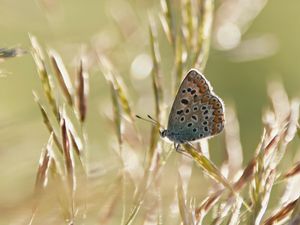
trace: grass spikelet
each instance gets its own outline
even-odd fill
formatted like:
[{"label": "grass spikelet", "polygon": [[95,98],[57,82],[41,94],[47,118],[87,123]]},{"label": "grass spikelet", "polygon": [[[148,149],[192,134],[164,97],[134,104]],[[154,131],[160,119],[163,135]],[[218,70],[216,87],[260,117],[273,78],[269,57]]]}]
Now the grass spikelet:
[{"label": "grass spikelet", "polygon": [[66,174],[68,187],[69,202],[71,211],[70,214],[70,221],[74,221],[75,214],[74,203],[74,198],[75,190],[76,186],[75,181],[74,164],[70,149],[71,149],[71,144],[69,139],[68,130],[66,126],[66,122],[64,118],[63,119],[62,117],[60,126],[61,126],[62,139],[64,154],[64,161]]},{"label": "grass spikelet", "polygon": [[52,144],[53,140],[53,134],[51,134],[49,138],[47,146],[42,150],[39,163],[35,181],[34,200],[34,204],[32,208],[32,214],[30,219],[29,224],[30,225],[32,224],[41,198],[44,193],[48,180],[48,172],[50,168],[51,157],[49,152],[49,148]]},{"label": "grass spikelet", "polygon": [[63,119],[62,117],[60,127],[61,125],[62,140],[64,153],[66,169],[66,172],[69,182],[73,190],[74,182],[74,170],[73,166],[74,164],[73,160],[71,156],[71,150],[70,152],[71,144],[69,138],[68,130],[66,126],[66,122],[64,118]]},{"label": "grass spikelet", "polygon": [[83,63],[81,59],[79,66],[76,79],[76,103],[77,109],[79,113],[79,117],[81,122],[84,122],[86,117],[87,106],[87,102],[88,88],[87,75],[84,70],[83,67]]},{"label": "grass spikelet", "polygon": [[282,176],[284,179],[292,177],[299,174],[300,172],[300,162],[297,162],[291,169]]},{"label": "grass spikelet", "polygon": [[102,73],[104,74],[106,80],[112,84],[114,89],[115,89],[117,95],[117,99],[123,111],[125,116],[127,116],[127,118],[134,126],[134,119],[135,117],[132,111],[130,104],[129,98],[127,93],[126,88],[122,79],[114,69],[112,63],[104,56],[97,55],[101,66]]},{"label": "grass spikelet", "polygon": [[72,98],[74,90],[73,91],[73,86],[70,80],[70,76],[67,71],[63,62],[60,56],[54,49],[50,49],[48,53],[54,70],[54,74],[55,74],[62,91],[64,95],[67,100],[68,103],[71,107],[73,104],[73,100]]},{"label": "grass spikelet", "polygon": [[257,196],[256,197],[253,207],[253,211],[251,212],[252,216],[250,216],[250,220],[252,224],[260,224],[266,212],[268,205],[270,197],[271,189],[272,191],[273,184],[275,180],[275,176],[276,174],[275,170],[270,170],[266,175],[265,181],[263,181],[261,189],[259,195]]},{"label": "grass spikelet", "polygon": [[294,208],[297,202],[297,200],[291,202],[286,205],[275,214],[264,221],[263,225],[272,225],[277,223],[285,219],[287,219],[286,217],[289,215]]},{"label": "grass spikelet", "polygon": [[208,58],[210,45],[211,37],[212,24],[213,18],[214,4],[214,0],[202,0],[200,4],[200,8],[201,10],[199,14],[200,17],[198,18],[199,24],[198,29],[197,27],[198,33],[197,42],[196,46],[195,57],[193,61],[193,64],[202,71],[203,71],[206,65]]},{"label": "grass spikelet", "polygon": [[192,2],[192,0],[181,0],[181,4],[182,10],[181,9],[182,15],[182,21],[183,19],[182,28],[183,35],[185,38],[186,42],[189,46],[190,49],[193,49],[192,43],[193,45],[193,41],[194,33],[193,35],[195,24],[194,26],[195,20],[192,10],[193,5],[195,7]]},{"label": "grass spikelet", "polygon": [[244,170],[242,175],[241,176],[238,180],[238,181],[234,183],[234,189],[238,191],[242,189],[248,182],[252,180],[255,169],[257,163],[256,159],[252,159]]},{"label": "grass spikelet", "polygon": [[[163,98],[163,94],[160,73],[160,60],[161,62],[160,56],[157,34],[156,26],[153,20],[153,19],[150,18],[149,36],[151,52],[153,67],[151,74],[152,81],[152,85],[154,96],[154,103],[155,115],[156,119],[160,124],[161,118],[161,107]],[[150,146],[148,156],[147,168],[150,168],[150,166],[153,161],[155,153],[155,150],[157,146],[159,138],[159,127],[155,126],[153,126],[151,130],[150,142]]]},{"label": "grass spikelet", "polygon": [[156,118],[160,123],[161,102],[162,103],[163,98],[163,94],[161,85],[160,70],[160,60],[161,62],[159,47],[157,36],[157,29],[153,19],[150,19],[150,23],[149,32],[150,39],[151,53],[153,65],[152,74],[152,84],[154,92],[155,102],[155,114]]},{"label": "grass spikelet", "polygon": [[52,110],[58,121],[60,120],[59,113],[56,101],[54,96],[53,85],[50,80],[50,76],[46,68],[44,56],[41,48],[36,38],[36,37],[29,35],[32,47],[32,55],[36,64],[36,65],[43,88],[45,94],[49,103],[52,108]]},{"label": "grass spikelet", "polygon": [[293,210],[289,224],[290,225],[296,225],[300,223],[300,197],[297,197],[299,198],[295,200],[296,202],[295,206]]},{"label": "grass spikelet", "polygon": [[228,225],[233,225],[240,224],[241,217],[240,216],[241,212],[240,214],[242,204],[242,200],[240,199],[236,199],[236,201],[232,208],[233,208],[231,213],[230,213]]},{"label": "grass spikelet", "polygon": [[59,140],[57,136],[54,131],[54,129],[50,121],[47,113],[45,109],[41,104],[38,96],[34,91],[33,93],[35,102],[36,102],[39,108],[42,115],[43,121],[47,128],[50,134],[53,134],[53,139],[58,148],[61,153],[63,153],[63,150],[62,145]]},{"label": "grass spikelet", "polygon": [[174,45],[175,40],[174,27],[175,26],[174,24],[173,13],[171,7],[171,1],[169,0],[161,0],[162,15],[160,15],[160,20],[164,31],[169,42],[173,47]]},{"label": "grass spikelet", "polygon": [[41,154],[39,164],[37,173],[36,177],[35,186],[35,192],[38,196],[40,193],[47,184],[47,173],[49,169],[50,161],[50,156],[48,148],[51,144],[53,141],[53,134],[51,134],[49,139],[48,141],[48,145],[43,150]]},{"label": "grass spikelet", "polygon": [[211,208],[219,201],[221,196],[224,191],[224,189],[223,189],[221,190],[220,190],[211,194],[207,197],[201,202],[200,206],[195,209],[195,216],[197,224],[202,224],[202,222],[204,218]]},{"label": "grass spikelet", "polygon": [[114,86],[112,82],[110,80],[110,88],[112,100],[113,108],[113,119],[115,126],[115,128],[118,140],[120,150],[121,152],[123,140],[121,128],[122,124],[120,108],[118,100],[117,91],[116,91]]}]

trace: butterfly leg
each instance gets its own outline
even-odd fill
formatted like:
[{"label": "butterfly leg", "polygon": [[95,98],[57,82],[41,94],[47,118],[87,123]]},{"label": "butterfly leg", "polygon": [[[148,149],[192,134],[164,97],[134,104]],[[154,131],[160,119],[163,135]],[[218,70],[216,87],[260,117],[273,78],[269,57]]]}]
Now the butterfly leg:
[{"label": "butterfly leg", "polygon": [[192,159],[193,159],[184,149],[180,147],[180,144],[176,143],[178,144],[174,143],[174,147],[176,151],[177,152],[186,156]]},{"label": "butterfly leg", "polygon": [[178,152],[180,144],[174,142],[174,147],[177,152]]}]

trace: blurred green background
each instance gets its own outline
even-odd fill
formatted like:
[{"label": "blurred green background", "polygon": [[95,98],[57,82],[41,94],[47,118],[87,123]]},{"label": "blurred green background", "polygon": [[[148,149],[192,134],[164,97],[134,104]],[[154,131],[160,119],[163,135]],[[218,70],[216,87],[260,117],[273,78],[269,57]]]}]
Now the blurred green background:
[{"label": "blurred green background", "polygon": [[[91,48],[97,46],[99,51],[109,55],[128,85],[130,94],[134,100],[133,107],[139,114],[153,113],[151,105],[144,107],[138,103],[139,96],[152,100],[152,90],[149,84],[150,78],[136,79],[131,74],[131,65],[136,56],[143,53],[149,54],[148,29],[148,14],[159,12],[159,1],[137,1],[105,0],[73,1],[69,0],[59,1],[32,1],[0,0],[0,47],[13,47],[17,46],[30,50],[30,44],[28,34],[33,34],[46,49],[50,47],[56,49],[61,55],[71,74],[75,75],[74,60],[81,52],[88,53]],[[230,102],[235,105],[240,123],[241,139],[245,156],[244,162],[247,162],[254,151],[262,132],[262,125],[261,120],[262,110],[268,105],[267,90],[267,82],[274,79],[282,81],[290,96],[299,96],[300,22],[300,2],[296,0],[285,1],[275,0],[266,2],[266,6],[251,23],[243,35],[242,40],[257,37],[268,37],[262,45],[267,44],[270,36],[272,42],[270,55],[245,59],[241,56],[235,57],[235,51],[222,51],[212,48],[205,73],[213,85],[216,93],[224,99],[225,103]],[[0,63],[0,69],[2,73],[0,80],[0,141],[0,215],[6,215],[18,205],[22,204],[32,193],[36,171],[41,150],[47,141],[48,133],[43,124],[40,113],[33,99],[32,90],[42,93],[41,86],[33,59],[29,53],[21,57],[12,59]],[[105,116],[109,111],[110,94],[105,81],[95,61],[89,66],[90,80],[90,96],[88,102],[88,115],[87,128],[89,136],[89,159],[92,165],[104,160],[109,160],[108,141],[114,133],[113,129],[109,127]],[[162,62],[170,63],[168,59],[164,57],[170,53],[162,47]],[[217,148],[212,154],[213,161],[218,161],[220,153]],[[171,93],[167,98],[172,105],[172,98]]]}]

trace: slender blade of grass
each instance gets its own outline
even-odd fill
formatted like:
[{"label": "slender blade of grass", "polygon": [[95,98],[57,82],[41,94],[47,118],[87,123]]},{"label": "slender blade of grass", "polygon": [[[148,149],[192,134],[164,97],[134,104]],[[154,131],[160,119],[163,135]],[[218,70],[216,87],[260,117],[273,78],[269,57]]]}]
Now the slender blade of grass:
[{"label": "slender blade of grass", "polygon": [[220,183],[230,191],[230,192],[235,193],[232,186],[231,185],[218,169],[214,164],[201,153],[196,150],[192,145],[188,144],[183,144],[183,146],[186,152],[194,159],[197,164],[198,165],[205,171],[208,176]]},{"label": "slender blade of grass", "polygon": [[192,224],[191,221],[191,216],[189,210],[187,209],[185,196],[183,188],[183,186],[180,173],[178,171],[177,187],[177,191],[178,205],[181,217],[181,219],[184,225],[188,225]]}]

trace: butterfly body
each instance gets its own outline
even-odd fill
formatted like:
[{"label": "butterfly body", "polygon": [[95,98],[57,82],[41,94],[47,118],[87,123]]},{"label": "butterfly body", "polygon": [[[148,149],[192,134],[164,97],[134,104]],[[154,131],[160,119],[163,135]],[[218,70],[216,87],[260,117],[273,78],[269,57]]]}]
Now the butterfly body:
[{"label": "butterfly body", "polygon": [[167,129],[161,132],[162,137],[168,137],[173,143],[183,143],[197,140],[203,138],[210,137],[219,134],[224,128],[225,121],[224,116],[224,105],[222,101],[213,91],[211,86],[204,76],[200,72],[195,69],[191,69],[182,82],[174,101],[169,117],[168,125]]}]

